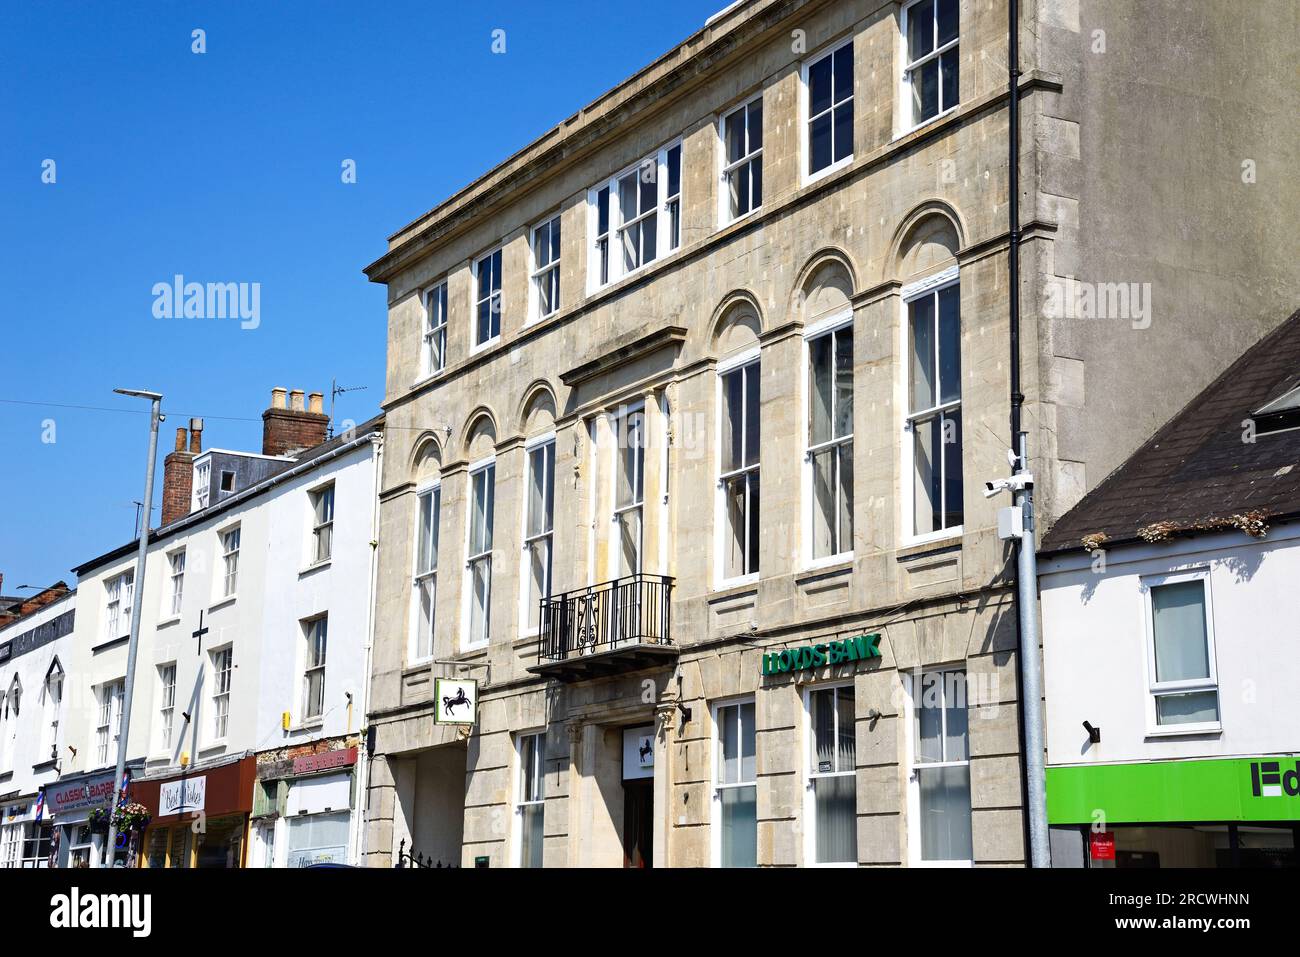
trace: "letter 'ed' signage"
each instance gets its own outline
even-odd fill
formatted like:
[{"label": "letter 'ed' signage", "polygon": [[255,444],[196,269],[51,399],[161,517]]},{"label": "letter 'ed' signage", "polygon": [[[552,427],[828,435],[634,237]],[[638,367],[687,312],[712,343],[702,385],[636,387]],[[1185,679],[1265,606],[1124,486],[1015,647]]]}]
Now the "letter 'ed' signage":
[{"label": "letter 'ed' signage", "polygon": [[763,654],[762,675],[771,675],[881,657],[878,645],[881,637],[877,632],[850,638]]}]

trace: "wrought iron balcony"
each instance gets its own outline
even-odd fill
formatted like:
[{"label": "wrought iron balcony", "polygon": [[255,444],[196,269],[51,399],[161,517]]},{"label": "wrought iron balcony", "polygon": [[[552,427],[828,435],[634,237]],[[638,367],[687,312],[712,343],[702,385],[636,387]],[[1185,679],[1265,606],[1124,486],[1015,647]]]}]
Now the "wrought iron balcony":
[{"label": "wrought iron balcony", "polygon": [[540,600],[539,663],[528,670],[567,681],[604,676],[667,663],[679,654],[671,639],[671,598],[673,578],[639,573]]}]

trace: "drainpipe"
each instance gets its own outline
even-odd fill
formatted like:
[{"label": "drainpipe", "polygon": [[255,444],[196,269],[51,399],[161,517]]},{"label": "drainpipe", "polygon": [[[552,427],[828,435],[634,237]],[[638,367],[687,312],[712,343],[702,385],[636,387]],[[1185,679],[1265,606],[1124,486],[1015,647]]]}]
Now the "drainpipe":
[{"label": "drainpipe", "polygon": [[[1022,518],[1022,529],[1017,546],[1017,585],[1015,601],[1018,613],[1020,688],[1018,700],[1022,722],[1030,864],[1034,868],[1051,867],[1046,808],[1040,641],[1038,627],[1036,546],[1033,513],[1033,477],[1013,485],[1014,502]],[[1019,99],[1018,0],[1008,0],[1009,132],[1008,180],[1009,198],[1009,254],[1010,430],[1014,455],[1013,475],[1028,475],[1027,436],[1022,429],[1021,415],[1024,398],[1020,381],[1019,176]]]},{"label": "drainpipe", "polygon": [[372,502],[372,530],[366,636],[361,700],[360,744],[356,771],[357,791],[357,807],[354,815],[353,858],[352,863],[360,865],[364,862],[367,815],[369,804],[369,789],[370,759],[366,745],[371,688],[371,668],[376,623],[375,610],[377,591],[378,569],[379,514],[380,510],[379,495],[382,481],[383,433],[371,435],[374,463]]}]

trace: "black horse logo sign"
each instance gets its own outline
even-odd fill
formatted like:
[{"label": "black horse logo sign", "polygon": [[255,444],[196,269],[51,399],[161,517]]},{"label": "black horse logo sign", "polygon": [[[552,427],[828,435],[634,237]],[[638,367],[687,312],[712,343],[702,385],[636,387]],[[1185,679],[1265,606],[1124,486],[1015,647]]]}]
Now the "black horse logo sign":
[{"label": "black horse logo sign", "polygon": [[457,688],[457,693],[453,696],[443,695],[442,700],[444,711],[444,715],[450,716],[453,708],[464,706],[470,706],[471,702],[466,693],[464,686]]},{"label": "black horse logo sign", "polygon": [[644,766],[647,756],[652,755],[653,747],[649,738],[645,738],[641,742],[638,749],[639,759]]}]

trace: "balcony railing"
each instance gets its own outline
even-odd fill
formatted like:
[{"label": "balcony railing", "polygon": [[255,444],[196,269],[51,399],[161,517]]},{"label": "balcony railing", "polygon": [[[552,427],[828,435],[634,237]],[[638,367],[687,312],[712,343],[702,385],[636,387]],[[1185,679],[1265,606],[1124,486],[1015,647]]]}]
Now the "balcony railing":
[{"label": "balcony railing", "polygon": [[597,667],[600,661],[619,671],[658,662],[677,653],[671,638],[671,598],[673,579],[664,576],[637,574],[542,599],[540,605],[539,670],[558,671],[554,666],[566,663],[578,666],[571,670],[575,676],[610,669]]}]

